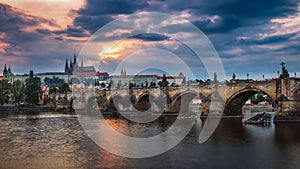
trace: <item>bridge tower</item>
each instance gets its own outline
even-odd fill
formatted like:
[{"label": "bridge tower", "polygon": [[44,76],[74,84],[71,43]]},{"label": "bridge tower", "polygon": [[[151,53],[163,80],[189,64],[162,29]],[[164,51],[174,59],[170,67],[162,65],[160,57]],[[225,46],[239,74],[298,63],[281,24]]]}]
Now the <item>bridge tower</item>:
[{"label": "bridge tower", "polygon": [[276,79],[276,94],[277,98],[275,102],[275,116],[274,120],[275,122],[294,121],[300,121],[300,79],[295,77],[289,77],[289,74],[285,66],[284,62],[281,63],[282,69],[282,71],[278,79]]}]

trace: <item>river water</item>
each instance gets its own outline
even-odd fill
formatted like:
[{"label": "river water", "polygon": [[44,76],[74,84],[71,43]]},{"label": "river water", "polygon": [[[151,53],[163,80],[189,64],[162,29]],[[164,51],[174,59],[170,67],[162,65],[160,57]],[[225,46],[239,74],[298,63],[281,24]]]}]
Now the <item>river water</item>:
[{"label": "river water", "polygon": [[[23,168],[110,168],[163,168],[161,169],[170,168],[236,169],[261,169],[265,168],[280,169],[294,169],[300,167],[300,124],[295,123],[289,124],[251,125],[244,125],[241,119],[223,119],[214,133],[205,143],[201,144],[197,142],[202,126],[203,121],[198,119],[188,135],[184,139],[181,143],[169,151],[157,156],[141,159],[134,159],[122,157],[112,154],[97,146],[86,134],[81,127],[76,115],[70,115],[50,113],[41,113],[43,114],[30,115],[2,114],[0,118],[0,168],[10,168],[14,169]],[[133,124],[123,119],[107,119],[108,123],[112,125],[117,129],[125,130],[128,134],[135,135],[138,133],[142,133],[146,135],[152,135],[160,132],[173,123],[175,117],[169,116],[165,116],[160,118],[154,123],[146,125]]]}]

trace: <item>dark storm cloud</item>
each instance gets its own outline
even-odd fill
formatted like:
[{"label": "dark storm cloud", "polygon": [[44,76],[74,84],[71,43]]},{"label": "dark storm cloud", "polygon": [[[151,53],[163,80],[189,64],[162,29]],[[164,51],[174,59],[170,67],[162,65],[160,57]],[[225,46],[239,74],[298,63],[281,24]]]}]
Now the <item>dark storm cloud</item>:
[{"label": "dark storm cloud", "polygon": [[0,4],[0,32],[4,32],[6,36],[4,40],[7,43],[12,43],[16,45],[21,45],[24,43],[33,42],[31,41],[40,40],[43,36],[40,34],[49,34],[49,31],[44,29],[37,29],[36,32],[32,31],[25,31],[28,27],[35,26],[37,26],[42,23],[47,24],[53,26],[57,26],[55,23],[49,20],[37,17],[30,15],[28,15],[8,5],[4,4]]},{"label": "dark storm cloud", "polygon": [[94,16],[101,15],[106,14],[104,15],[113,14],[130,14],[134,12],[139,9],[142,9],[148,6],[148,4],[146,0],[100,0],[88,0],[85,8],[79,10],[79,13],[85,15]]},{"label": "dark storm cloud", "polygon": [[94,32],[104,25],[113,20],[112,16],[120,14],[131,14],[137,11],[137,10],[141,10],[147,7],[148,5],[147,1],[145,0],[87,0],[86,5],[85,7],[77,11],[77,12],[79,16],[73,21],[76,26],[80,26],[84,28],[92,33]]},{"label": "dark storm cloud", "polygon": [[150,33],[142,33],[144,34],[139,34],[129,37],[130,38],[138,39],[146,41],[159,41],[168,40],[169,38],[169,37],[162,35]]},{"label": "dark storm cloud", "polygon": [[210,20],[194,21],[196,25],[207,33],[218,33],[227,32],[239,27],[248,26],[255,26],[268,23],[271,18],[278,17],[283,17],[297,12],[299,0],[275,0],[277,1],[271,0],[254,0],[250,1],[244,0],[218,0],[211,2],[206,1],[202,0],[192,0],[188,2],[182,1],[175,1],[169,0],[167,2],[169,11],[175,11],[190,10],[194,17],[194,19],[200,18],[203,15],[219,16],[215,23]]},{"label": "dark storm cloud", "polygon": [[[297,11],[298,3],[300,1],[272,0],[268,0],[260,1],[256,0],[252,1],[238,0],[217,0],[213,2],[210,2],[202,0],[191,0],[187,2],[178,0],[169,0],[152,3],[153,1],[147,4],[146,1],[139,1],[139,4],[135,1],[103,1],[87,0],[87,5],[82,9],[78,11],[78,16],[74,21],[75,25],[79,25],[85,29],[94,32],[102,26],[113,20],[112,16],[120,14],[131,14],[137,11],[154,11],[171,13],[177,13],[186,10],[192,15],[190,18],[193,23],[212,38],[211,39],[217,50],[221,52],[240,45],[260,45],[268,43],[278,42],[288,40],[284,35],[276,37],[272,37],[265,39],[254,39],[250,41],[241,42],[237,42],[235,38],[243,32],[256,27],[270,23],[270,19],[278,17],[284,17],[292,14]],[[224,55],[222,53],[221,57],[237,57],[234,52]],[[139,37],[142,39],[149,40],[149,36],[147,37]],[[239,31],[232,33],[234,29],[239,29]],[[269,30],[258,30],[263,33]],[[217,16],[214,20],[209,17]],[[213,36],[213,34],[221,34],[218,36]],[[203,19],[203,15],[208,17]],[[229,31],[231,35],[227,35]],[[252,34],[258,33],[257,31]]]},{"label": "dark storm cloud", "polygon": [[56,31],[52,31],[51,33],[57,35],[65,35],[69,37],[87,37],[91,35],[87,32],[87,31],[79,26],[69,25],[67,25],[67,28],[63,30]]},{"label": "dark storm cloud", "polygon": [[297,33],[289,33],[291,34],[277,35],[271,36],[259,39],[245,39],[241,38],[237,39],[238,43],[241,44],[247,45],[252,44],[261,45],[272,44],[285,42],[291,40],[289,39],[297,35]]},{"label": "dark storm cloud", "polygon": [[85,15],[80,15],[74,19],[74,25],[79,26],[83,28],[91,33],[93,33],[95,32],[104,25],[113,20],[112,15],[101,15],[97,16]]},{"label": "dark storm cloud", "polygon": [[[102,26],[114,19],[111,17],[119,14],[132,14],[138,11],[153,11],[171,13],[181,12],[187,9],[192,15],[191,21],[202,30],[206,33],[225,33],[237,28],[247,26],[255,26],[268,23],[271,18],[279,17],[283,17],[297,12],[298,0],[267,0],[261,1],[255,0],[251,1],[241,0],[218,0],[211,2],[204,0],[191,0],[187,2],[179,0],[154,1],[138,0],[100,0],[102,1],[94,0],[87,0],[86,6],[78,11],[78,17],[74,20],[74,24],[81,26],[91,32],[94,32]],[[204,16],[217,16],[217,18],[213,20],[209,18],[201,19]],[[150,3],[155,2],[157,3]]]},{"label": "dark storm cloud", "polygon": [[47,29],[46,29],[36,29],[35,31],[39,33],[45,35],[49,35],[53,33],[49,30]]},{"label": "dark storm cloud", "polygon": [[2,32],[6,32],[18,30],[25,28],[29,26],[33,26],[37,25],[41,23],[45,23],[52,26],[56,26],[58,25],[49,20],[42,18],[41,18],[26,14],[21,11],[19,11],[11,6],[4,4],[0,3],[0,26],[1,24],[0,31]]}]

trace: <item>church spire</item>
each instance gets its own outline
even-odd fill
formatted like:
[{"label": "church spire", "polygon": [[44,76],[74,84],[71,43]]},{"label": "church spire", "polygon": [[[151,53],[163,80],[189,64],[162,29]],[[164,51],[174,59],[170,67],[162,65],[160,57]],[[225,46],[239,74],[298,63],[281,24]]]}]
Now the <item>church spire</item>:
[{"label": "church spire", "polygon": [[67,73],[69,71],[68,60],[69,59],[66,59],[65,68],[65,73]]},{"label": "church spire", "polygon": [[11,73],[11,69],[9,64],[8,73]]},{"label": "church spire", "polygon": [[72,60],[70,58],[70,65],[69,63],[71,69],[73,66]]},{"label": "church spire", "polygon": [[74,56],[74,65],[78,64],[77,63],[76,58],[77,57],[75,53]]},{"label": "church spire", "polygon": [[7,69],[6,64],[5,65],[4,70],[6,73]]},{"label": "church spire", "polygon": [[7,73],[8,75],[6,64],[5,64],[3,72],[3,77],[6,78],[7,78]]},{"label": "church spire", "polygon": [[121,72],[121,76],[126,76],[126,69],[122,68]]}]

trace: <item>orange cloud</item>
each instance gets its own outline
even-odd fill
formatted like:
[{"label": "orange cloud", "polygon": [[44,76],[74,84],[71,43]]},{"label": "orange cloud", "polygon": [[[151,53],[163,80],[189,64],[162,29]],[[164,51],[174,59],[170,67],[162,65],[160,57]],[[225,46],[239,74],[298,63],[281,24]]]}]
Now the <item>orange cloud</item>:
[{"label": "orange cloud", "polygon": [[73,22],[73,18],[74,20],[75,16],[70,15],[70,11],[78,9],[82,6],[84,5],[84,0],[26,0],[22,1],[10,0],[2,0],[2,2],[10,5],[25,11],[27,13],[36,16],[45,18],[53,21],[62,27],[66,27],[66,25],[74,23]]},{"label": "orange cloud", "polygon": [[129,55],[137,51],[148,48],[154,48],[158,46],[163,46],[170,49],[170,48],[175,49],[179,46],[178,42],[174,41],[167,40],[161,41],[145,41],[138,39],[132,39],[128,38],[130,39],[126,39],[119,42],[114,41],[106,42],[101,42],[101,45],[100,52],[98,52],[98,56],[100,57],[101,62],[106,63],[108,59],[109,60],[119,61],[123,59]]}]

